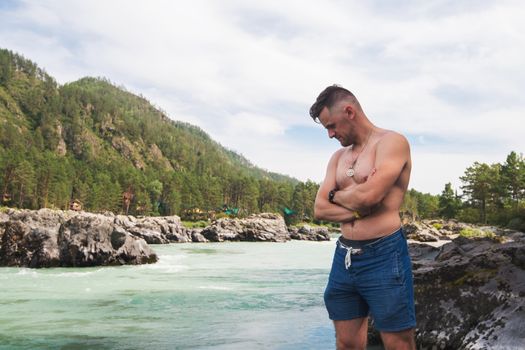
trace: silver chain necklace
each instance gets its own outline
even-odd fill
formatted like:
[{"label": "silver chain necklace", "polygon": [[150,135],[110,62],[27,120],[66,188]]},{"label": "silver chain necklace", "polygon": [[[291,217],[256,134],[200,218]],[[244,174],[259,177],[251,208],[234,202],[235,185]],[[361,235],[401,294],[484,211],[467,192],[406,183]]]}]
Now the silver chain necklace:
[{"label": "silver chain necklace", "polygon": [[[355,175],[355,171],[354,167],[361,153],[363,152],[367,145],[373,130],[371,130],[364,145],[361,150],[357,155],[355,158],[351,163],[350,167],[346,170],[346,174],[348,177],[352,177]],[[353,146],[355,145],[352,145],[352,152],[353,150]]]}]

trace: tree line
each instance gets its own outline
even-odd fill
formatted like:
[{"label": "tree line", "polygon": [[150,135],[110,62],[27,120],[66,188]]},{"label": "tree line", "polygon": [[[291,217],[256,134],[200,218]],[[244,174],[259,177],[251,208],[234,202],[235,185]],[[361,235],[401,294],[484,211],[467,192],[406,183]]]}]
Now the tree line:
[{"label": "tree line", "polygon": [[403,207],[403,213],[413,218],[435,218],[456,219],[464,222],[505,226],[515,229],[525,230],[525,161],[523,155],[513,151],[507,155],[505,162],[501,163],[489,164],[475,162],[465,170],[464,175],[460,177],[461,183],[460,189],[462,193],[458,196],[458,191],[453,189],[451,184],[447,183],[440,195],[425,194],[414,190],[407,191]]}]

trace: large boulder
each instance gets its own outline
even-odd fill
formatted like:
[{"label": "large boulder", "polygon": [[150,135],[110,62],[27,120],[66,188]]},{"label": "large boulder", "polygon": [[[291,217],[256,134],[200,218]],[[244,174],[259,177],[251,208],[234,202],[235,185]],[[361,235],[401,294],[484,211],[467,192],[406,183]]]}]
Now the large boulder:
[{"label": "large boulder", "polygon": [[415,269],[425,265],[432,264],[434,263],[436,256],[440,253],[441,249],[427,244],[417,243],[409,243],[408,245],[409,249],[409,253],[411,257],[412,263],[412,268]]},{"label": "large boulder", "polygon": [[163,244],[173,242],[191,242],[191,237],[183,226],[179,217],[177,216],[153,217],[142,217],[136,218],[131,216],[117,215],[114,222],[135,236],[142,238],[149,244]]},{"label": "large boulder", "polygon": [[55,211],[47,209],[41,209],[37,211],[24,210],[18,211],[11,210],[8,214],[10,218],[2,223],[4,233],[1,238],[0,251],[0,265],[7,266],[46,267],[60,266],[60,257],[57,242],[57,237],[60,226],[69,217],[67,212]]},{"label": "large boulder", "polygon": [[176,228],[174,227],[170,228],[170,233],[166,234],[166,238],[172,243],[186,243],[194,241],[193,237],[193,233],[194,229],[190,229],[180,225],[180,226]]},{"label": "large boulder", "polygon": [[66,266],[88,266],[134,264],[151,263],[157,261],[157,257],[142,239],[134,236],[114,224],[114,219],[106,216],[93,214],[85,214],[76,216],[67,221],[60,228],[58,242],[62,264]]},{"label": "large boulder", "polygon": [[331,237],[329,230],[325,227],[313,227],[309,225],[303,225],[299,227],[290,227],[289,230],[291,239],[298,240],[323,241],[329,241]]},{"label": "large boulder", "polygon": [[438,230],[435,227],[424,222],[414,222],[403,225],[404,231],[407,238],[413,240],[423,242],[434,242],[439,240],[442,236]]},{"label": "large boulder", "polygon": [[410,239],[421,242],[436,242],[439,240],[439,236],[432,230],[427,229],[423,229],[419,231],[417,231],[409,235],[407,235],[407,238]]},{"label": "large boulder", "polygon": [[230,241],[260,241],[283,242],[289,240],[290,236],[284,221],[283,217],[278,214],[268,213],[256,214],[244,219],[238,219],[222,218],[213,222],[211,225],[203,229],[201,233],[207,240],[215,242]]},{"label": "large boulder", "polygon": [[190,231],[192,233],[190,233],[192,241],[192,242],[197,243],[204,243],[209,241],[202,235],[202,229],[198,228],[195,228]]},{"label": "large boulder", "polygon": [[517,349],[525,344],[525,297],[525,238],[505,243],[490,238],[471,239],[459,237],[451,242],[443,245],[436,255],[436,248],[421,249],[421,245],[411,245],[411,254],[413,259],[417,325],[416,338],[418,348],[425,349],[508,349]]},{"label": "large boulder", "polygon": [[81,213],[70,211],[61,211],[45,209],[36,211],[24,210],[8,212],[9,220],[0,223],[2,230],[0,249],[0,266],[7,266],[46,267],[63,266],[86,266],[132,264],[149,263],[157,261],[157,256],[149,247],[143,239],[134,236],[120,226],[115,224],[115,217],[111,215]]}]

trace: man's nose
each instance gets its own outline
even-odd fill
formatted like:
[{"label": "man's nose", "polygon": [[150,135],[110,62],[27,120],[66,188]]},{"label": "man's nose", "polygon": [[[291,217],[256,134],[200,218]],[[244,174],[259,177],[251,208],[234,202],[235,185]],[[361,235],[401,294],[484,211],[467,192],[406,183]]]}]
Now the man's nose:
[{"label": "man's nose", "polygon": [[332,130],[328,130],[328,134],[329,138],[333,138],[335,136],[335,132]]}]

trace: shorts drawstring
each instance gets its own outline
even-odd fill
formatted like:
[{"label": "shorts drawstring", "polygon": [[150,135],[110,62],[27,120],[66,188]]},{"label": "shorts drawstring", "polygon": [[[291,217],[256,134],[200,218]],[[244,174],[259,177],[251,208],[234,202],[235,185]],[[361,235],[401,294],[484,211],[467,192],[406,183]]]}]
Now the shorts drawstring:
[{"label": "shorts drawstring", "polygon": [[336,242],[340,245],[340,247],[347,250],[345,257],[345,268],[348,270],[350,268],[351,264],[351,255],[360,254],[363,252],[361,248],[357,248],[349,247],[345,245],[339,241]]}]

